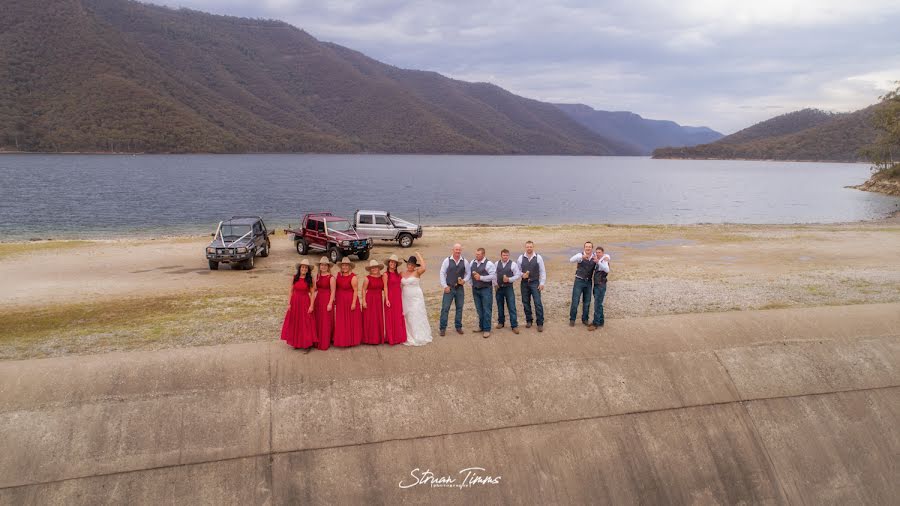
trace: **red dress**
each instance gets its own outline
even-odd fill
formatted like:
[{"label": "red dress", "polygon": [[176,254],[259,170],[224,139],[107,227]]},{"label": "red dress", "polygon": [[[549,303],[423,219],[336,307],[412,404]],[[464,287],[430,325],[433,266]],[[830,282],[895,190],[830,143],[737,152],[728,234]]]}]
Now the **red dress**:
[{"label": "red dress", "polygon": [[308,312],[310,308],[311,300],[309,290],[310,286],[305,279],[301,278],[293,284],[289,308],[286,314],[280,338],[295,348],[309,348],[316,342],[317,338],[315,320],[314,316]]},{"label": "red dress", "polygon": [[385,307],[385,337],[387,343],[392,345],[399,344],[406,342],[407,336],[405,320],[403,315],[401,277],[399,274],[392,272],[387,273],[388,281],[388,299],[390,303],[390,307]]},{"label": "red dress", "polygon": [[322,350],[327,350],[331,343],[334,319],[334,310],[329,311],[327,307],[329,303],[331,295],[330,281],[333,277],[329,274],[318,276],[316,283],[317,290],[318,290],[315,302],[315,309],[314,313],[317,332],[317,347]]},{"label": "red dress", "polygon": [[333,338],[333,345],[339,347],[347,347],[359,345],[362,340],[362,320],[360,306],[358,301],[355,309],[351,310],[354,292],[351,281],[356,275],[352,273],[348,276],[338,274],[336,278],[335,313],[335,318]]},{"label": "red dress", "polygon": [[368,282],[365,294],[365,299],[367,307],[363,311],[363,343],[368,344],[381,344],[385,342],[384,329],[384,309],[383,298],[384,284],[381,276],[375,277],[367,276]]}]

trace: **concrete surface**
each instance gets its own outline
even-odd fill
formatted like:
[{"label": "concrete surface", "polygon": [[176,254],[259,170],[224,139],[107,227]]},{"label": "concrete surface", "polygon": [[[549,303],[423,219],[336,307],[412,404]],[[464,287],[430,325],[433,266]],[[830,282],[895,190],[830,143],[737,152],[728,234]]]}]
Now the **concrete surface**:
[{"label": "concrete surface", "polygon": [[[898,497],[900,434],[900,303],[835,307],[685,315],[616,320],[600,333],[549,324],[544,334],[497,332],[488,341],[472,334],[440,338],[427,347],[369,347],[304,354],[277,342],[244,344],[0,363],[0,504],[189,503],[206,504],[365,503],[553,503],[888,504]],[[471,467],[500,478],[498,483],[463,487],[410,486],[414,468],[462,480],[459,470]]]}]

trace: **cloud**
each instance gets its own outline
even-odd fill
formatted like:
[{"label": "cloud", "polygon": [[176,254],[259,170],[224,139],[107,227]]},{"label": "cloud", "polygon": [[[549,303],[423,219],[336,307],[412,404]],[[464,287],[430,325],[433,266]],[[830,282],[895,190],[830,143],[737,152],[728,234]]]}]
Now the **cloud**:
[{"label": "cloud", "polygon": [[826,0],[757,0],[753,1],[689,0],[678,2],[650,0],[562,1],[459,0],[455,2],[388,0],[338,0],[325,2],[278,0],[154,0],[169,5],[240,16],[282,19],[321,39],[336,42],[393,65],[440,72],[453,78],[491,82],[522,95],[545,101],[585,103],[600,109],[630,110],[647,117],[674,120],[684,124],[707,125],[727,133],[782,112],[810,106],[845,111],[871,104],[900,78],[900,38],[895,27],[900,25],[900,2],[873,0],[854,2]]}]

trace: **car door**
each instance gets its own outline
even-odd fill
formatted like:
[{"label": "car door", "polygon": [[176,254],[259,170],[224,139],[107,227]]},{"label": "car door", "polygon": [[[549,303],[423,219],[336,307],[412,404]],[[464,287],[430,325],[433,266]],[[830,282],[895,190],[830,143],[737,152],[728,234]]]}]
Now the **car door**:
[{"label": "car door", "polygon": [[377,237],[375,232],[374,223],[374,218],[372,214],[359,214],[357,218],[357,224],[356,228],[358,232],[374,238]]},{"label": "car door", "polygon": [[374,222],[373,229],[374,233],[373,237],[376,237],[380,239],[393,239],[395,234],[394,233],[393,226],[386,215],[374,215]]}]

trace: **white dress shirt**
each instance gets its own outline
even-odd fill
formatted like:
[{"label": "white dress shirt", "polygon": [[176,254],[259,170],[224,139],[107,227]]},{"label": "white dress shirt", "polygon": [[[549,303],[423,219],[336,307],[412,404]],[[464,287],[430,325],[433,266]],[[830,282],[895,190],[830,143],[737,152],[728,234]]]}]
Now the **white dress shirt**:
[{"label": "white dress shirt", "polygon": [[[446,280],[446,274],[449,267],[449,262],[450,258],[446,257],[442,262],[439,275],[440,279],[440,284],[443,289],[448,287]],[[465,266],[465,275],[463,279],[464,283],[469,282],[470,276],[470,264],[465,258],[461,256],[460,258],[463,262]]]},{"label": "white dress shirt", "polygon": [[530,260],[536,256],[539,269],[539,285],[544,287],[546,280],[546,271],[543,259],[541,255],[535,253],[530,257],[524,254],[519,256],[516,262],[518,265],[520,272],[522,271],[523,258],[527,258]]},{"label": "white dress shirt", "polygon": [[[522,273],[517,263],[511,260],[506,263],[511,264],[512,276],[509,277],[509,283],[513,283],[521,278]],[[502,280],[497,278],[496,271],[500,267],[504,268],[507,266],[501,261],[495,265],[495,277],[493,281],[493,286],[497,287]]]},{"label": "white dress shirt", "polygon": [[474,269],[479,267],[484,264],[488,273],[489,274],[481,276],[480,281],[485,282],[491,282],[495,280],[496,276],[496,267],[493,262],[489,261],[485,257],[482,261],[474,260],[469,264],[467,281],[470,282],[475,280],[471,274]]},{"label": "white dress shirt", "polygon": [[597,264],[596,269],[608,273],[610,272],[610,268],[608,263],[611,258],[608,254],[605,254],[601,257],[601,261]]}]

